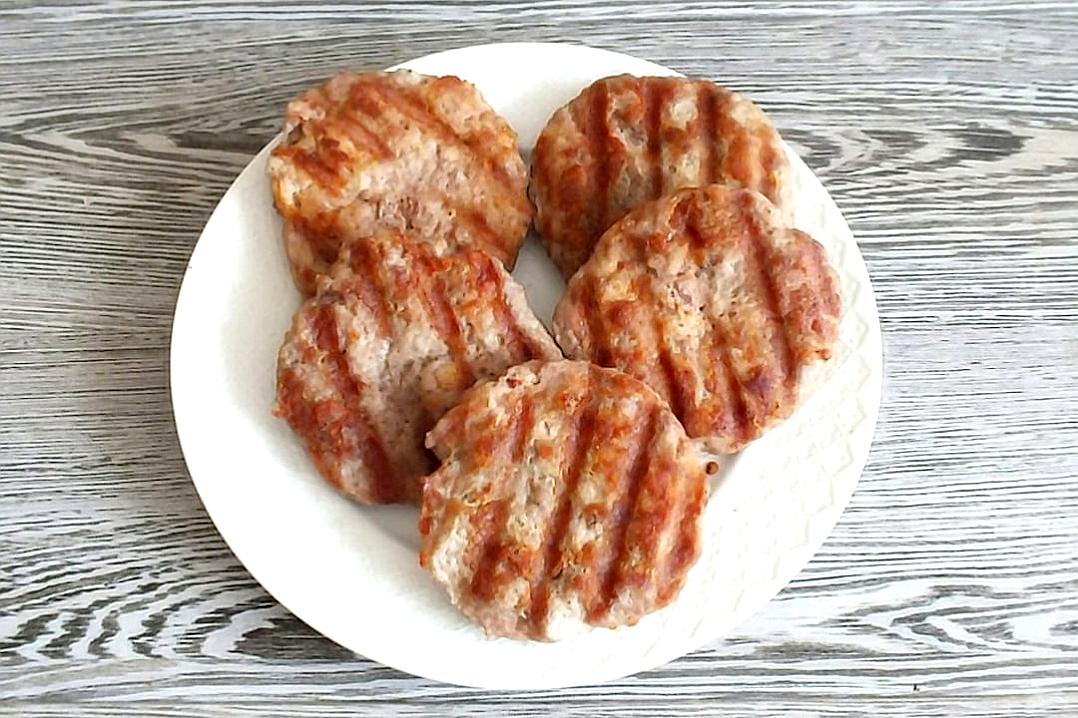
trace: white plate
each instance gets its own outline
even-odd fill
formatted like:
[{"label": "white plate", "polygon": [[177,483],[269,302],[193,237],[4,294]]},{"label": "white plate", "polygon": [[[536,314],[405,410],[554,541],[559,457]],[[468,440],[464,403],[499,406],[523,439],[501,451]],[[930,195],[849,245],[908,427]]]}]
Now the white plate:
[{"label": "white plate", "polygon": [[[319,632],[355,652],[404,671],[442,681],[486,688],[549,688],[600,682],[652,668],[719,638],[764,605],[807,563],[834,525],[852,493],[866,459],[877,415],[881,385],[881,345],[874,297],[859,250],[842,216],[815,176],[789,151],[801,183],[797,223],[824,244],[839,273],[846,306],[839,348],[817,391],[794,417],[743,452],[713,496],[705,515],[704,552],[676,603],[633,627],[617,630],[597,629],[557,645],[489,639],[454,610],[443,591],[417,564],[416,510],[405,507],[363,508],[335,493],[317,474],[287,425],[269,415],[275,391],[275,354],[300,299],[290,279],[266,176],[267,146],[232,184],[209,220],[189,261],[176,309],[171,346],[171,389],[177,429],[190,473],[207,510],[230,547],[257,580],[288,609]],[[493,107],[517,129],[526,152],[552,112],[595,78],[618,73],[675,74],[665,68],[620,54],[577,46],[549,44],[502,44],[453,50],[408,62],[404,66],[428,74],[454,74],[475,83]],[[534,240],[529,240],[514,273],[526,286],[533,305],[545,321],[564,286]]]}]

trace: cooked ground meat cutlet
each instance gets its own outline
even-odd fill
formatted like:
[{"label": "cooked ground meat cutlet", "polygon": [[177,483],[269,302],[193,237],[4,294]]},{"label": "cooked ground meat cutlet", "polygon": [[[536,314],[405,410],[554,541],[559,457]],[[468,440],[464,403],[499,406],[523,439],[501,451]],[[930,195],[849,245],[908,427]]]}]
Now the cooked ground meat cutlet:
[{"label": "cooked ground meat cutlet", "polygon": [[513,368],[499,380],[474,387],[432,430],[427,441],[443,463],[425,482],[421,510],[421,562],[448,591],[453,603],[492,636],[555,640],[592,626],[614,627],[631,624],[675,599],[700,552],[700,518],[709,491],[700,459],[670,409],[650,388],[628,375],[581,361],[529,362]]},{"label": "cooked ground meat cutlet", "polygon": [[307,295],[314,292],[317,279],[335,261],[342,242],[361,239],[383,230],[403,231],[428,241],[439,255],[465,248],[483,249],[511,269],[532,217],[526,193],[527,171],[518,150],[516,132],[491,109],[474,86],[455,77],[431,77],[404,70],[391,72],[341,73],[287,105],[283,141],[272,152],[269,169],[275,204],[285,223],[285,244],[298,288]]},{"label": "cooked ground meat cutlet", "polygon": [[554,333],[566,356],[620,369],[646,382],[667,401],[690,435],[710,452],[734,453],[796,408],[802,370],[811,363],[828,358],[837,337],[841,305],[837,278],[822,247],[804,232],[787,227],[772,204],[758,193],[720,184],[698,189],[686,189],[641,206],[614,225],[601,239],[587,263],[574,275],[554,314]]},{"label": "cooked ground meat cutlet", "polygon": [[524,292],[497,261],[479,250],[467,250],[450,257],[438,257],[428,245],[394,235],[382,235],[348,246],[330,272],[320,280],[320,291],[299,309],[279,354],[276,414],[285,419],[304,442],[319,471],[333,485],[364,504],[417,501],[420,477],[432,469],[432,458],[424,446],[424,435],[475,381],[494,378],[524,360],[561,358],[561,353],[526,303]]},{"label": "cooked ground meat cutlet", "polygon": [[623,75],[598,80],[553,115],[539,137],[533,155],[530,191],[536,207],[536,226],[553,261],[567,279],[586,261],[596,241],[615,222],[639,204],[684,188],[724,182],[756,190],[772,201],[787,218],[792,217],[792,171],[777,131],[762,111],[752,102],[709,81],[670,77],[638,77]]}]

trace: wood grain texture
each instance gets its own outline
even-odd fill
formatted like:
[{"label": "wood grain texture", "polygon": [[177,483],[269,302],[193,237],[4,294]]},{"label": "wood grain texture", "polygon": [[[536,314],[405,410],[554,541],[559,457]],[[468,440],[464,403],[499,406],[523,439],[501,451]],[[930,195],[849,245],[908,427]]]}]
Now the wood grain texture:
[{"label": "wood grain texture", "polygon": [[[668,3],[561,0],[543,3],[378,2],[359,6],[305,2],[4,3],[0,8],[0,659],[0,715],[397,715],[448,714],[831,715],[864,713],[885,716],[1078,714],[1078,280],[1078,2]],[[197,500],[176,442],[168,397],[167,356],[172,308],[188,255],[217,199],[254,152],[275,132],[286,99],[341,67],[378,68],[441,49],[513,39],[579,42],[625,51],[730,85],[760,101],[830,190],[860,241],[876,290],[884,330],[886,374],[881,420],[869,465],[852,503],[824,549],[778,599],[727,639],[655,671],[599,687],[520,694],[500,694],[432,684],[358,658],[313,633],[273,601],[232,557]]]}]

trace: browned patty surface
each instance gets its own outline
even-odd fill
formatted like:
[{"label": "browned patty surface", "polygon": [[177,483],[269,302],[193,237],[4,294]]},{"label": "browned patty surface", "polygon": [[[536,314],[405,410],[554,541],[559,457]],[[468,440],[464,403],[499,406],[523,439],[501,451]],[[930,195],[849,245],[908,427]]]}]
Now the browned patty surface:
[{"label": "browned patty surface", "polygon": [[467,250],[450,257],[438,257],[429,246],[394,235],[383,235],[347,246],[327,277],[322,277],[319,293],[298,310],[279,354],[276,414],[285,419],[304,442],[320,473],[337,488],[364,503],[386,503],[418,500],[420,478],[432,469],[432,458],[424,446],[424,435],[475,381],[496,377],[515,364],[534,358],[560,359],[560,351],[528,307],[522,288],[508,275],[500,263],[478,250]]},{"label": "browned patty surface", "polygon": [[636,206],[684,187],[726,182],[757,190],[774,202],[784,213],[792,211],[791,170],[776,129],[760,109],[750,101],[709,81],[664,77],[638,77],[623,75],[597,80],[553,116],[540,134],[533,154],[531,192],[536,208],[536,226],[554,262],[567,278],[587,259],[595,243],[608,227]]},{"label": "browned patty surface", "polygon": [[285,223],[285,242],[298,286],[307,294],[314,292],[317,275],[324,273],[335,260],[341,241],[362,238],[386,229],[404,231],[430,242],[441,255],[461,247],[483,249],[511,268],[532,216],[526,193],[526,171],[513,129],[491,109],[474,86],[455,77],[431,77],[405,71],[339,74],[290,103],[286,111],[283,142],[271,153],[269,168],[275,204]]},{"label": "browned patty surface", "polygon": [[808,235],[784,224],[773,206],[759,193],[720,184],[698,189],[685,189],[637,208],[610,229],[572,280],[554,315],[554,333],[566,356],[618,368],[645,381],[667,401],[689,434],[711,452],[734,452],[793,411],[797,402],[800,375],[808,363],[828,358],[837,336],[841,305],[837,279],[821,246]]},{"label": "browned patty surface", "polygon": [[584,362],[559,361],[522,363],[497,381],[475,387],[435,426],[427,441],[443,463],[424,483],[420,529],[422,535],[421,562],[447,589],[453,603],[491,635],[552,641],[591,625],[612,627],[636,623],[642,616],[673,601],[700,552],[700,517],[708,494],[701,461],[673,414],[653,391],[633,377]]}]

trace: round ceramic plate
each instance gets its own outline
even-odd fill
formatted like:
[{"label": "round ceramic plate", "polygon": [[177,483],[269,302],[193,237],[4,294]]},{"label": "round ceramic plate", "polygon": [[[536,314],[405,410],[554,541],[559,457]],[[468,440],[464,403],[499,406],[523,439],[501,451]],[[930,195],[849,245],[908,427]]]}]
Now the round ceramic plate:
[{"label": "round ceramic plate", "polygon": [[[550,688],[601,682],[652,668],[718,639],[764,605],[809,561],[837,520],[854,489],[866,459],[876,419],[881,391],[881,346],[876,308],[865,266],[846,222],[818,180],[787,147],[799,181],[797,224],[824,244],[841,278],[845,307],[839,350],[818,379],[817,389],[792,418],[752,445],[728,468],[713,494],[704,519],[703,553],[676,602],[630,628],[593,630],[564,642],[549,644],[488,638],[451,606],[444,591],[418,565],[417,511],[410,507],[362,507],[337,494],[321,479],[285,423],[272,417],[276,353],[300,299],[290,277],[266,174],[267,146],[240,175],[210,217],[190,260],[177,304],[171,345],[171,388],[177,429],[190,474],[208,511],[227,543],[255,578],[288,609],[319,632],[359,654],[410,673],[452,683],[491,688]],[[474,83],[493,107],[517,129],[525,155],[550,114],[591,81],[610,74],[677,74],[661,66],[613,52],[559,44],[509,44],[472,47],[428,56],[403,65],[422,73],[459,76]],[[515,271],[537,313],[546,321],[565,286],[533,237],[525,246]]]}]

